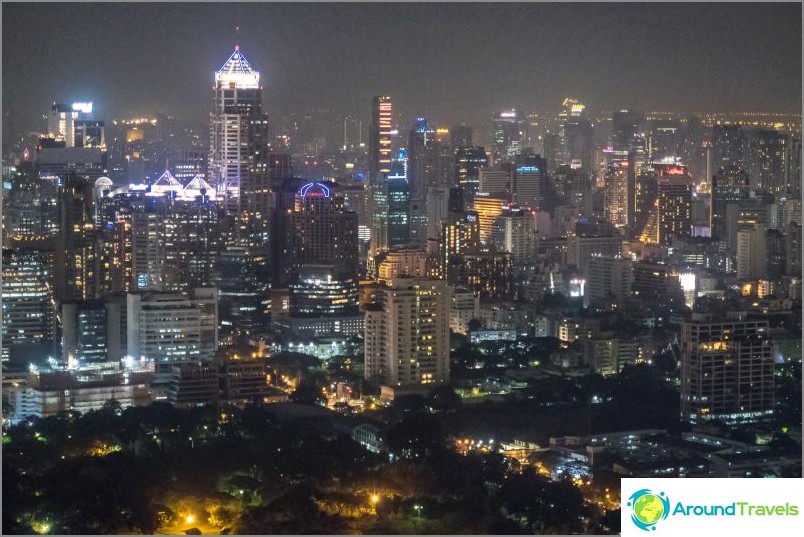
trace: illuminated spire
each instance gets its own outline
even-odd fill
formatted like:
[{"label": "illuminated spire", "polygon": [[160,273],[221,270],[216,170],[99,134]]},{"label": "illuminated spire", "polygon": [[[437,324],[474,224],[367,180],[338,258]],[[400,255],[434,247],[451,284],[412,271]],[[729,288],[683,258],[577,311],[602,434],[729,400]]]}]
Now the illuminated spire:
[{"label": "illuminated spire", "polygon": [[237,44],[235,50],[224,64],[215,74],[215,81],[227,84],[232,82],[236,83],[238,88],[255,88],[259,87],[259,80],[260,74],[250,64],[240,50]]}]

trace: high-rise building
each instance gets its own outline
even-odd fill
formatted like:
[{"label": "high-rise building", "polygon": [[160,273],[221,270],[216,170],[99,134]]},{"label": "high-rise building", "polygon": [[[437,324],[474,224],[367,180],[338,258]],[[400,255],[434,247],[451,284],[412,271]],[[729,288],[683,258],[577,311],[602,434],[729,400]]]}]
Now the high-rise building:
[{"label": "high-rise building", "polygon": [[547,184],[546,161],[538,156],[534,155],[529,155],[527,159],[520,159],[521,155],[516,159],[524,162],[518,162],[514,169],[512,190],[513,200],[517,203],[523,205],[527,205],[533,208],[544,208],[548,185]]},{"label": "high-rise building", "polygon": [[693,424],[719,419],[728,423],[763,420],[772,417],[774,404],[774,366],[771,341],[767,338],[768,322],[759,320],[748,321],[739,319],[716,320],[711,316],[695,313],[691,321],[682,323],[681,332],[681,418]]},{"label": "high-rise building", "polygon": [[287,239],[290,257],[290,267],[292,271],[306,264],[328,264],[343,265],[356,271],[358,259],[358,235],[357,214],[345,207],[343,196],[336,191],[337,185],[333,183],[312,182],[302,185],[295,197],[295,206],[291,213],[287,215],[289,235]]},{"label": "high-rise building", "polygon": [[391,166],[391,170],[385,182],[386,189],[387,211],[386,223],[387,235],[386,246],[390,248],[407,245],[411,242],[411,223],[409,185],[405,172],[405,167],[401,161],[394,161]]},{"label": "high-rise building", "polygon": [[605,173],[604,202],[605,216],[610,223],[623,232],[626,237],[631,235],[635,221],[636,211],[636,204],[635,197],[636,191],[635,168],[633,159],[627,160],[616,160],[610,163]]},{"label": "high-rise building", "polygon": [[479,185],[479,180],[480,170],[484,169],[488,167],[488,159],[484,147],[463,146],[457,149],[456,156],[456,166],[455,173],[457,184],[466,191],[472,195],[477,192]]},{"label": "high-rise building", "polygon": [[742,168],[746,168],[745,149],[746,141],[744,132],[740,125],[718,125],[713,128],[712,139],[713,158],[715,168],[732,166]]},{"label": "high-rise building", "polygon": [[369,136],[369,177],[372,181],[378,178],[378,174],[387,174],[390,170],[392,151],[391,144],[392,116],[393,110],[391,96],[374,96],[372,108],[372,121]]},{"label": "high-rise building", "polygon": [[523,113],[516,109],[498,111],[494,115],[494,142],[492,148],[492,160],[495,165],[514,162],[515,156],[521,153],[524,148],[528,146],[528,123]]},{"label": "high-rise building", "polygon": [[157,292],[131,293],[127,295],[126,315],[127,343],[127,354],[135,359],[154,362],[156,375],[165,380],[169,376],[172,366],[183,363],[197,363],[203,359],[208,361],[214,357],[217,347],[217,300],[215,291],[203,289],[188,296],[179,293]]},{"label": "high-rise building", "polygon": [[620,303],[630,296],[633,279],[632,260],[617,256],[591,256],[587,262],[587,271],[585,275],[587,295],[591,303],[607,300],[611,300]]},{"label": "high-rise building", "polygon": [[303,265],[297,271],[296,277],[289,287],[289,312],[291,316],[304,317],[352,316],[358,314],[358,281],[353,269],[349,267],[330,265]]},{"label": "high-rise building", "polygon": [[[237,214],[241,209],[241,183],[258,194],[265,187],[259,177],[249,178],[250,168],[261,155],[255,155],[255,151],[263,152],[267,163],[268,153],[264,146],[266,142],[267,117],[262,113],[260,74],[250,64],[237,46],[235,50],[215,74],[214,99],[214,110],[211,115],[211,129],[209,181],[215,188],[227,211],[231,214]],[[258,188],[252,189],[256,180]],[[259,145],[263,149],[255,149]]]},{"label": "high-rise building", "polygon": [[640,241],[649,244],[670,244],[673,239],[692,236],[692,197],[693,185],[686,166],[666,165],[653,165],[657,173],[657,196],[646,224],[640,235]]},{"label": "high-rise building", "polygon": [[104,362],[110,359],[107,344],[107,332],[110,326],[107,320],[108,313],[106,303],[102,300],[90,300],[79,302],[64,302],[61,306],[62,336],[62,354],[65,362],[70,365],[76,364],[80,365],[91,363]]},{"label": "high-rise building", "polygon": [[13,250],[4,248],[2,263],[2,361],[12,360],[23,363],[40,359],[53,353],[55,311],[54,311],[53,274],[53,254],[46,251],[15,246]]},{"label": "high-rise building", "polygon": [[754,224],[745,227],[737,232],[737,278],[742,279],[753,280],[765,277],[767,273],[766,238],[766,229],[764,225],[760,224]]},{"label": "high-rise building", "polygon": [[645,155],[645,140],[641,131],[641,126],[645,119],[643,114],[627,110],[621,110],[613,113],[612,118],[612,141],[613,157],[616,159],[630,159],[636,161],[640,161],[644,159]]},{"label": "high-rise building", "polygon": [[530,210],[518,205],[513,205],[503,208],[503,212],[497,219],[494,225],[494,243],[503,251],[511,254],[511,260],[515,268],[521,267],[526,264],[532,262],[535,254],[535,223]]},{"label": "high-rise building", "polygon": [[757,130],[752,133],[748,147],[748,167],[751,184],[754,189],[769,192],[777,196],[781,196],[787,193],[787,154],[788,144],[787,135],[774,130]]},{"label": "high-rise building", "polygon": [[548,162],[552,161],[554,166],[553,170],[562,165],[569,166],[574,169],[582,169],[586,171],[592,171],[594,167],[593,158],[593,128],[585,112],[585,105],[574,99],[565,99],[562,104],[563,108],[557,119],[557,132],[547,134],[552,135],[545,138],[545,151]]},{"label": "high-rise building", "polygon": [[367,380],[389,386],[400,386],[449,382],[449,289],[443,280],[408,278],[397,278],[388,286],[377,291],[377,304],[370,306],[366,312],[364,334],[365,364],[364,375]]},{"label": "high-rise building", "polygon": [[729,226],[728,209],[730,205],[736,208],[740,202],[748,199],[750,191],[749,178],[742,168],[730,166],[720,168],[719,172],[712,178],[711,196],[711,236],[720,239],[727,239],[731,236],[729,227],[736,227],[736,222]]}]

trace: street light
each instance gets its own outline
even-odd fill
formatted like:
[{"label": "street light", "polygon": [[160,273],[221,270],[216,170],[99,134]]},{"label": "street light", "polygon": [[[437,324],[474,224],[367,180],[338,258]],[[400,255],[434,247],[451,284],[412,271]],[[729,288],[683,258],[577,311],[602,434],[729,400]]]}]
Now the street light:
[{"label": "street light", "polygon": [[186,524],[191,524],[195,522],[195,518],[194,515],[190,514],[188,514],[187,516],[186,514],[185,520]]},{"label": "street light", "polygon": [[417,504],[413,506],[416,511],[417,515],[417,517],[421,518],[421,514],[422,506]]}]

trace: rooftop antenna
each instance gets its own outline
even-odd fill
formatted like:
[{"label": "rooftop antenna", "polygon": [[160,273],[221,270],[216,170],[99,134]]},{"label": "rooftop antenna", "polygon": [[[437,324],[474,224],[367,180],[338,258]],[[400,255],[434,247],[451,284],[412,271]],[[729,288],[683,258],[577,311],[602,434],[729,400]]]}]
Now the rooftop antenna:
[{"label": "rooftop antenna", "polygon": [[239,26],[236,26],[236,40],[235,38],[236,43],[235,50],[238,51],[239,51],[239,30]]}]

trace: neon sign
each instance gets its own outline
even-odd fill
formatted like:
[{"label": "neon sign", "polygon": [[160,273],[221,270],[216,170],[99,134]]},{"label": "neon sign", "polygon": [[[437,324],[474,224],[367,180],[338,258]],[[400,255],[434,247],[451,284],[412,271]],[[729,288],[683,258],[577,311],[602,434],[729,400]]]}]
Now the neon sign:
[{"label": "neon sign", "polygon": [[322,197],[326,198],[330,197],[330,189],[325,185],[321,183],[315,183],[311,182],[306,184],[302,186],[299,192],[302,197]]},{"label": "neon sign", "polygon": [[686,166],[670,166],[666,167],[662,170],[662,175],[686,175]]}]

